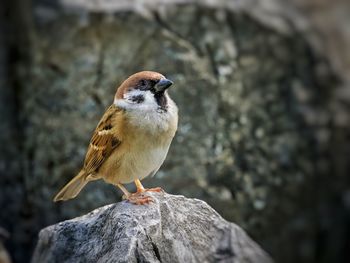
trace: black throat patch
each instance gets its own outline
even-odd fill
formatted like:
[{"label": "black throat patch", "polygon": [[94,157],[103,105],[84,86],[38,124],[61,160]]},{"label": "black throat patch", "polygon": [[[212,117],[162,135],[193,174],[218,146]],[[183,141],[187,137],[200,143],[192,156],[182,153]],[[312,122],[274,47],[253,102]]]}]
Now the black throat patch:
[{"label": "black throat patch", "polygon": [[165,110],[163,111],[167,111],[167,99],[164,93],[165,92],[158,92],[160,93],[155,93],[154,96],[158,105],[159,105],[160,109]]}]

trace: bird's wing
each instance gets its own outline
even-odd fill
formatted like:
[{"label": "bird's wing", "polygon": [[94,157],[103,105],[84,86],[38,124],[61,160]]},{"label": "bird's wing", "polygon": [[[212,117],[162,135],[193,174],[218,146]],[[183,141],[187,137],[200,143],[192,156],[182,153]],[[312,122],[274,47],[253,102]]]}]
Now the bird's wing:
[{"label": "bird's wing", "polygon": [[117,127],[115,127],[115,120],[121,112],[122,110],[113,104],[107,109],[98,125],[97,126],[91,139],[87,152],[84,163],[84,169],[87,175],[94,174],[117,147],[121,144],[121,140],[116,135],[116,131]]}]

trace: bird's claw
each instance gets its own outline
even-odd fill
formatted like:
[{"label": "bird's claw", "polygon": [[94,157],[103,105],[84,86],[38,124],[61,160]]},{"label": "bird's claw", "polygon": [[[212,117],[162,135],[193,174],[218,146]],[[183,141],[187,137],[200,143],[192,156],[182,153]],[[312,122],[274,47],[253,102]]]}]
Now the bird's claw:
[{"label": "bird's claw", "polygon": [[147,192],[153,192],[164,193],[164,190],[160,187],[156,187],[154,188],[150,188],[144,190]]},{"label": "bird's claw", "polygon": [[164,193],[164,191],[161,187],[158,187],[154,188],[138,189],[136,193],[133,193],[129,195],[123,195],[121,199],[126,200],[133,204],[140,205],[148,204],[154,201],[152,197],[145,194],[147,192],[151,192]]},{"label": "bird's claw", "polygon": [[164,190],[160,187],[157,187],[153,188],[147,188],[137,189],[137,192],[135,192],[141,194],[147,192],[151,192],[164,193]]},{"label": "bird's claw", "polygon": [[128,197],[124,195],[123,196],[122,198],[125,200],[127,200],[131,203],[137,205],[141,205],[148,204],[152,202],[154,202],[153,198],[149,196],[145,195],[142,193],[136,193],[132,194]]}]

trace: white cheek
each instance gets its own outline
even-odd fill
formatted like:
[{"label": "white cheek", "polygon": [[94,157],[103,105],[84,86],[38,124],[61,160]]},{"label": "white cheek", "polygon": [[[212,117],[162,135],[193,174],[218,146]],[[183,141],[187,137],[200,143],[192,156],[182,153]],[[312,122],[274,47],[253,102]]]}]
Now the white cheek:
[{"label": "white cheek", "polygon": [[[127,110],[137,110],[150,111],[157,110],[159,106],[158,105],[155,99],[153,94],[149,91],[146,91],[134,90],[124,94],[123,99],[116,99],[114,100],[114,104],[119,107],[123,108]],[[138,103],[132,100],[132,97],[137,96],[141,94],[144,98],[144,102]]]},{"label": "white cheek", "polygon": [[157,110],[159,106],[157,103],[153,93],[149,92],[151,91],[146,91],[144,94],[144,101],[141,103],[136,106],[138,106],[143,109],[146,110]]}]

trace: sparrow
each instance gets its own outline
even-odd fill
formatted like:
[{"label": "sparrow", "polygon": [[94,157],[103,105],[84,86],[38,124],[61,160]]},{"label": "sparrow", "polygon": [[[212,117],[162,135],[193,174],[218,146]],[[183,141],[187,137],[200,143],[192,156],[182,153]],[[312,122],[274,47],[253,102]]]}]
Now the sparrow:
[{"label": "sparrow", "polygon": [[[163,192],[160,187],[149,189],[145,189],[141,183],[141,180],[156,173],[164,162],[173,138],[177,129],[178,119],[178,109],[175,103],[170,97],[167,90],[174,83],[159,73],[151,71],[142,71],[128,77],[119,87],[116,92],[113,103],[104,113],[93,134],[89,144],[82,169],[54,198],[55,202],[75,198],[88,182],[101,179],[120,188],[124,195],[123,197],[133,204],[145,204],[152,202],[152,198],[144,194],[149,191]],[[122,185],[135,182],[137,193],[131,193]]]}]

